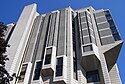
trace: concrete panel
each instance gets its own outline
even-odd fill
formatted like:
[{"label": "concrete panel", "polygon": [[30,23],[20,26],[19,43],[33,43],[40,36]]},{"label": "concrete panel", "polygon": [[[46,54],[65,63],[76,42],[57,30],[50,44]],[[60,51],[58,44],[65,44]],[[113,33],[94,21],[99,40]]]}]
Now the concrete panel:
[{"label": "concrete panel", "polygon": [[89,33],[88,29],[84,29],[86,30],[82,30],[83,37],[84,36],[89,35]]},{"label": "concrete panel", "polygon": [[104,16],[105,17],[96,18],[96,22],[98,23],[107,21],[106,17]]},{"label": "concrete panel", "polygon": [[41,29],[39,32],[39,41],[38,39],[39,43],[38,46],[39,44],[37,52],[36,60],[43,59],[44,54],[45,50],[46,43],[48,32],[48,28],[49,22],[50,14],[47,14],[44,18],[43,25],[42,23],[40,27]]},{"label": "concrete panel", "polygon": [[115,64],[109,72],[110,77],[111,81],[112,84],[122,84],[119,74],[118,67],[117,69],[117,64]]},{"label": "concrete panel", "polygon": [[57,46],[58,33],[58,29],[59,21],[59,11],[57,11],[56,18],[55,22],[56,20],[55,25],[55,27],[53,40],[53,45],[56,46]]},{"label": "concrete panel", "polygon": [[81,22],[86,22],[86,20],[87,22],[86,17],[82,17],[80,18]]},{"label": "concrete panel", "polygon": [[83,38],[84,44],[92,43],[90,41],[90,37],[88,36]]},{"label": "concrete panel", "polygon": [[108,36],[110,37],[101,38],[102,45],[104,45],[114,43],[114,41],[113,36]]},{"label": "concrete panel", "polygon": [[31,62],[32,60],[33,55],[35,47],[35,45],[37,41],[38,34],[39,30],[41,24],[42,18],[41,16],[38,16],[35,20],[33,25],[32,28],[28,42],[29,42],[27,45],[27,47],[25,51],[25,57],[24,62]]},{"label": "concrete panel", "polygon": [[82,29],[87,28],[88,28],[87,23],[81,23],[81,27]]},{"label": "concrete panel", "polygon": [[102,29],[106,28],[110,28],[109,23],[105,22],[106,23],[102,23],[98,24],[98,28],[99,30]]},{"label": "concrete panel", "polygon": [[102,11],[94,13],[96,18],[101,16],[105,16],[105,13]]},{"label": "concrete panel", "polygon": [[56,17],[56,13],[54,13],[53,15],[52,13],[52,17],[51,21],[52,19],[51,24],[49,33],[48,40],[48,46],[52,46],[53,44],[53,38],[55,31],[54,33],[55,27]]},{"label": "concrete panel", "polygon": [[66,55],[66,14],[67,14],[65,9],[64,9],[60,11],[60,16],[59,29],[58,42],[57,55],[57,56],[60,55]]},{"label": "concrete panel", "polygon": [[109,29],[104,29],[106,30],[99,31],[100,37],[111,35],[112,35],[111,30]]}]

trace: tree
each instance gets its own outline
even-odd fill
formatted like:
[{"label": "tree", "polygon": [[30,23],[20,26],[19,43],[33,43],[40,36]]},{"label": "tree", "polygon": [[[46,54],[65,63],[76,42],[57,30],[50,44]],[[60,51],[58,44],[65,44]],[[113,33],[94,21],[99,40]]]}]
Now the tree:
[{"label": "tree", "polygon": [[7,43],[5,39],[4,38],[5,34],[4,36],[4,31],[6,31],[7,26],[3,24],[5,23],[1,22],[0,23],[0,84],[9,84],[9,80],[10,82],[13,78],[13,77],[9,75],[9,74],[5,68],[6,61],[10,59],[6,57],[8,56],[6,54],[5,56],[6,48],[7,47],[9,47],[9,45],[7,45]]}]

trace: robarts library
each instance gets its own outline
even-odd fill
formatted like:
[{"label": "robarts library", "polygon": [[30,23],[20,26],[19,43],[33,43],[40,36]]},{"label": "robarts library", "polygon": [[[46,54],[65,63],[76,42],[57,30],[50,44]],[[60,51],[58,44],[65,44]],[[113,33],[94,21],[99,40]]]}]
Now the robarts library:
[{"label": "robarts library", "polygon": [[16,75],[22,77],[19,79],[14,79],[10,84],[121,84],[121,80],[119,74],[116,62],[123,42],[116,27],[110,12],[109,10],[99,9],[101,10],[96,10],[92,7],[88,7],[76,10],[74,10],[70,7],[49,12],[45,14],[39,14],[36,9],[37,9],[37,4],[30,4],[32,5],[25,6],[17,22],[13,24],[9,24],[6,33],[5,31],[6,36],[5,37],[8,43],[12,46],[7,49],[7,53],[9,60],[6,65],[6,68],[10,74],[16,73]]}]

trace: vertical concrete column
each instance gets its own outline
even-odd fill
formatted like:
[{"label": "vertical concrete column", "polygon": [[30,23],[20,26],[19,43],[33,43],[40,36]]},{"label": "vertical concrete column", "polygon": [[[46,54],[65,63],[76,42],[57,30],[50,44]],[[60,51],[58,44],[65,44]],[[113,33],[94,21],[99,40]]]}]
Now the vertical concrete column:
[{"label": "vertical concrete column", "polygon": [[107,66],[104,54],[102,53],[100,52],[102,51],[99,52],[100,58],[101,62],[100,60],[102,72],[104,80],[104,84],[111,84],[110,77],[109,75]]},{"label": "vertical concrete column", "polygon": [[56,23],[55,21],[55,27],[53,39],[53,46],[57,46],[57,43],[58,39],[57,41],[58,37],[58,29],[59,17],[59,11],[57,11],[56,20],[55,19]]},{"label": "vertical concrete column", "polygon": [[70,6],[67,10],[68,12],[67,19],[68,17],[68,21],[67,24],[68,22],[67,27],[67,83],[69,84],[73,84],[73,80],[72,82],[73,78],[73,43],[72,30],[72,14]]},{"label": "vertical concrete column", "polygon": [[29,62],[27,68],[25,76],[24,81],[25,84],[28,84],[29,80],[30,76],[29,78],[32,67],[32,63],[30,62]]},{"label": "vertical concrete column", "polygon": [[110,71],[109,69],[109,73],[111,81],[112,84],[122,84],[119,74],[118,67],[117,69],[117,64],[115,64],[111,69]]},{"label": "vertical concrete column", "polygon": [[28,36],[29,37],[33,22],[36,16],[36,4],[31,4],[33,5],[29,5],[25,7],[18,21],[11,37],[8,43],[12,46],[9,48],[7,48],[7,54],[10,60],[7,62],[7,67],[6,67],[10,74],[15,73],[17,73],[18,70],[22,59],[23,58],[23,54],[25,50],[26,45],[28,40]]},{"label": "vertical concrete column", "polygon": [[93,27],[95,37],[97,46],[101,46],[100,38],[98,32],[96,23],[95,18],[93,14],[94,14],[94,13],[93,9],[94,10],[91,6],[90,10],[91,8],[90,12],[92,13],[90,13],[91,17],[91,19]]},{"label": "vertical concrete column", "polygon": [[66,55],[66,11],[67,10],[63,9],[60,11],[60,15],[59,26],[58,35],[58,39],[57,52],[57,56],[64,55]]},{"label": "vertical concrete column", "polygon": [[[77,62],[77,74],[78,80],[78,84],[87,84],[86,78],[86,74],[85,70],[81,67],[80,62],[82,54],[81,45],[82,41],[80,44],[80,40],[81,40],[79,36],[80,31],[79,30],[80,27],[81,28],[79,25],[80,25],[79,21],[79,17],[77,13],[75,15],[75,28],[76,42],[76,46],[77,44],[76,48]],[[78,28],[78,27],[79,27],[79,28]]]},{"label": "vertical concrete column", "polygon": [[[99,51],[100,60],[102,72],[103,77],[104,81],[105,84],[111,84],[110,77],[109,75],[107,66],[104,54],[101,52],[101,49],[98,49]],[[91,14],[91,18],[93,27],[95,33],[93,34],[95,34],[97,46],[100,48],[101,46],[100,38],[98,32],[96,23],[94,15],[93,16],[94,11],[93,10],[95,10],[93,8],[91,7],[92,10],[90,10]]]}]

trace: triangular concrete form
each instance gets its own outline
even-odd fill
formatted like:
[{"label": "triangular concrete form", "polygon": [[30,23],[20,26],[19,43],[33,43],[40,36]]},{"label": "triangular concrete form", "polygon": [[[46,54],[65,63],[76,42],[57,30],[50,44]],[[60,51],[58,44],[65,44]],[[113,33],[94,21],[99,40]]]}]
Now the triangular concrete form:
[{"label": "triangular concrete form", "polygon": [[102,52],[104,53],[107,65],[107,66],[111,66],[110,67],[114,65],[116,62],[118,58],[120,51],[120,50],[122,46],[123,42],[121,39],[120,41],[116,41],[115,43],[107,45],[102,46],[101,48],[103,51]]},{"label": "triangular concrete form", "polygon": [[[112,44],[107,44],[107,45],[104,45],[100,47],[102,51],[103,50],[102,52],[104,53],[117,46],[121,47],[123,43],[123,40],[115,41],[115,43],[112,43]],[[121,45],[121,46],[120,45]]]}]

